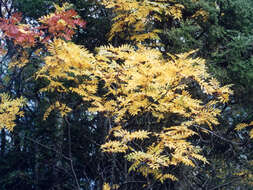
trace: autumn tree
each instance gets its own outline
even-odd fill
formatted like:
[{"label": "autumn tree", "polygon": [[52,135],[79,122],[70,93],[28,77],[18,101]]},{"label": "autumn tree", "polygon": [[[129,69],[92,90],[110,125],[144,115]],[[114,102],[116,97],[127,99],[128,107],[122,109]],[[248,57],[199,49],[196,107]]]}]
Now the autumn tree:
[{"label": "autumn tree", "polygon": [[[4,38],[2,52],[9,56],[11,62],[6,61],[7,76],[2,80],[3,90],[19,98],[10,102],[11,122],[15,121],[15,115],[23,116],[19,109],[24,103],[22,96],[28,100],[23,110],[25,117],[16,119],[14,133],[19,130],[18,145],[20,152],[34,153],[30,160],[34,160],[32,171],[33,176],[27,172],[23,175],[31,177],[31,186],[26,182],[27,188],[45,189],[86,189],[118,188],[131,189],[160,187],[165,189],[177,179],[180,183],[182,170],[197,167],[199,162],[208,163],[209,159],[204,157],[198,140],[214,135],[213,126],[219,124],[218,118],[224,105],[228,103],[231,92],[229,86],[222,86],[207,70],[206,61],[196,55],[202,55],[198,50],[191,50],[199,47],[197,43],[192,46],[183,43],[184,48],[170,49],[168,37],[170,32],[182,27],[190,25],[194,28],[194,43],[208,32],[200,30],[211,22],[211,8],[217,8],[218,4],[210,3],[205,4],[201,1],[106,1],[102,2],[76,1],[75,5],[82,15],[82,5],[88,6],[83,8],[91,15],[90,20],[103,22],[101,14],[105,15],[111,12],[114,17],[107,41],[101,28],[97,29],[87,21],[82,20],[71,4],[54,5],[54,12],[45,14],[47,16],[36,15],[31,19],[32,12],[25,12],[26,19],[19,13],[14,13],[0,20],[0,28],[3,32]],[[92,41],[85,40],[91,30],[101,33],[99,37],[89,36]],[[38,0],[38,5],[49,6],[54,4],[50,1],[46,4]],[[28,3],[23,0],[14,5],[22,8],[22,2]],[[22,178],[22,172],[17,172],[18,179]],[[13,48],[10,57],[8,52],[11,46]],[[180,41],[188,40],[185,36]],[[107,44],[97,48],[96,45]],[[10,111],[4,110],[6,116]],[[36,6],[36,2],[29,5]],[[77,45],[74,41],[84,45]],[[28,146],[28,142],[34,144]],[[14,188],[10,185],[6,188]],[[27,128],[34,133],[28,132]]]}]

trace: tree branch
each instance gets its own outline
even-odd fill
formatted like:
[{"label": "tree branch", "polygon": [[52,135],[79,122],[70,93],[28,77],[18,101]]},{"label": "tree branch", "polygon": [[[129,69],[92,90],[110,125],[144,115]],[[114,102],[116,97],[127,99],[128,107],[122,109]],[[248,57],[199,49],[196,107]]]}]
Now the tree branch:
[{"label": "tree branch", "polygon": [[74,169],[72,156],[71,143],[71,137],[70,124],[67,118],[65,116],[64,118],[65,122],[67,123],[68,131],[68,140],[69,152],[70,164],[73,175],[74,176],[77,188],[77,190],[80,190],[80,186],[78,181],[76,173]]}]

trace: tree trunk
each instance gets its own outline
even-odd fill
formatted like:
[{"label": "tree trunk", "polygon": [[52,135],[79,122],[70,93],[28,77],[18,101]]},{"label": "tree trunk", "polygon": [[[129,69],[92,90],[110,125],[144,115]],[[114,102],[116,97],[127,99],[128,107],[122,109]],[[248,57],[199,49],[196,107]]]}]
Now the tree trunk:
[{"label": "tree trunk", "polygon": [[1,132],[1,157],[3,157],[6,151],[5,148],[6,150],[6,134],[5,129],[2,129]]},{"label": "tree trunk", "polygon": [[54,146],[57,153],[56,154],[54,160],[54,184],[55,184],[54,186],[56,190],[61,190],[61,172],[58,170],[63,167],[62,158],[63,158],[62,155],[63,139],[64,135],[63,121],[63,117],[59,114],[56,120],[56,124],[55,141],[55,146]]}]

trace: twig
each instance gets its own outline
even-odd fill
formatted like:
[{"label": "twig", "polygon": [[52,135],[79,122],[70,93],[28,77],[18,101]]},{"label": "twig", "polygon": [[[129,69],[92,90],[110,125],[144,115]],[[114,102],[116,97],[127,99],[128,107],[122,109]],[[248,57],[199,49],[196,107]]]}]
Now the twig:
[{"label": "twig", "polygon": [[[53,148],[50,147],[46,145],[42,144],[31,138],[26,136],[25,139],[27,139],[39,145],[44,148],[49,149],[47,150],[51,150],[59,154],[61,154],[61,153]],[[67,160],[72,160],[70,158],[64,155],[62,155],[64,159],[65,158]]]},{"label": "twig", "polygon": [[199,128],[208,132],[214,136],[215,136],[226,142],[230,143],[231,144],[238,145],[242,145],[245,143],[238,143],[225,138],[212,131],[197,125],[193,125],[198,128]]},{"label": "twig", "polygon": [[68,132],[68,140],[69,152],[70,164],[72,172],[76,182],[77,190],[80,190],[80,186],[78,181],[76,173],[74,169],[72,156],[71,143],[71,135],[70,128],[70,124],[66,117],[64,117],[66,124],[67,122]]},{"label": "twig", "polygon": [[234,182],[234,180],[223,184],[221,184],[219,185],[210,189],[210,190],[214,190],[228,185]]}]

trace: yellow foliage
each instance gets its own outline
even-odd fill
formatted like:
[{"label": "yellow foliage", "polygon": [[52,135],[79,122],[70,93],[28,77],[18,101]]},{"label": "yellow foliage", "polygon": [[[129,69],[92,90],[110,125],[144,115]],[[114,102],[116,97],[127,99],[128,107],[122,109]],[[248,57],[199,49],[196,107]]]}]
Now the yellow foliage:
[{"label": "yellow foliage", "polygon": [[[48,50],[51,55],[45,58],[45,65],[36,74],[36,78],[44,78],[49,81],[49,85],[41,90],[42,91],[70,92],[75,92],[82,95],[84,98],[89,96],[96,91],[97,86],[97,82],[93,75],[95,69],[93,64],[95,60],[91,54],[87,50],[80,46],[75,45],[74,43],[68,42],[68,43],[60,39],[56,39],[53,43],[49,44]],[[66,88],[64,84],[66,80],[75,82],[76,86],[71,88]],[[80,77],[80,81],[76,79]]]},{"label": "yellow foliage", "polygon": [[0,94],[0,102],[1,100],[0,107],[0,129],[5,128],[10,131],[13,131],[13,129],[15,126],[15,122],[16,116],[18,116],[22,117],[23,115],[23,111],[20,111],[20,108],[25,105],[26,100],[24,98],[10,99],[12,98],[8,95],[4,93]]},{"label": "yellow foliage", "polygon": [[[163,119],[169,113],[177,113],[186,117],[194,117],[196,124],[218,124],[217,117],[221,111],[213,106],[218,102],[212,101],[204,106],[201,100],[193,99],[187,89],[187,83],[192,79],[198,82],[204,91],[209,94],[219,94],[218,99],[225,94],[229,95],[233,92],[226,87],[221,88],[215,84],[211,83],[212,78],[206,73],[204,60],[198,58],[194,59],[187,57],[193,52],[178,55],[170,60],[163,59],[161,54],[158,50],[146,48],[140,45],[137,51],[127,46],[115,48],[110,46],[99,48],[97,57],[99,62],[102,58],[107,62],[99,63],[97,69],[97,74],[105,81],[105,85],[108,89],[108,94],[114,94],[118,100],[114,101],[110,100],[110,105],[107,110],[109,111],[113,110],[113,115],[117,121],[121,120],[125,113],[129,113],[135,115],[143,113],[147,111],[151,112],[156,117]],[[106,101],[107,97],[106,95],[102,102]],[[103,103],[104,108],[106,109],[107,104]],[[121,64],[116,64],[120,60]]]},{"label": "yellow foliage", "polygon": [[68,9],[72,8],[72,5],[68,3],[64,3],[62,4],[64,5],[60,6],[54,3],[54,6],[56,10],[56,12],[62,12]]},{"label": "yellow foliage", "polygon": [[104,152],[109,152],[120,153],[124,153],[128,150],[128,146],[125,143],[117,141],[110,141],[106,143],[101,146],[101,148],[102,148]]},{"label": "yellow foliage", "polygon": [[[237,131],[244,129],[245,128],[253,125],[253,121],[248,124],[244,123],[240,123],[236,125],[235,130],[239,130]],[[249,133],[250,138],[253,138],[253,129],[251,129]]]},{"label": "yellow foliage", "polygon": [[103,189],[101,190],[111,190],[111,189],[115,190],[119,189],[120,186],[117,184],[113,184],[111,187],[108,183],[104,183],[103,185]]},{"label": "yellow foliage", "polygon": [[[145,47],[140,45],[136,48],[126,45],[118,47],[114,47],[110,45],[97,48],[97,53],[93,55],[80,46],[57,39],[49,47],[49,51],[51,55],[45,58],[45,64],[41,70],[37,72],[37,77],[43,77],[50,82],[43,90],[49,91],[53,90],[59,93],[76,93],[91,105],[89,112],[101,112],[110,119],[113,125],[118,126],[111,128],[108,137],[109,141],[101,146],[102,150],[106,152],[125,154],[128,161],[132,163],[130,170],[141,172],[145,176],[151,174],[157,179],[163,182],[166,179],[176,180],[176,177],[169,173],[164,173],[163,169],[173,165],[183,164],[194,167],[194,160],[200,160],[207,164],[207,161],[200,153],[199,149],[193,146],[187,139],[196,134],[193,129],[196,126],[202,125],[207,126],[212,129],[212,125],[218,124],[217,116],[221,113],[216,104],[220,102],[228,102],[227,98],[232,92],[228,86],[221,87],[220,84],[207,73],[204,60],[199,58],[192,58],[191,55],[195,51],[174,55],[169,55],[169,59],[164,58],[159,50]],[[134,117],[148,115],[152,117],[155,124],[150,127],[145,126],[139,129],[128,129],[128,124]],[[217,99],[204,103],[201,99],[192,97],[188,87],[193,82],[197,83],[205,94],[211,95]],[[57,108],[63,116],[71,111],[66,105],[58,102],[57,104],[50,106],[45,114],[44,118],[47,118],[50,112]],[[182,122],[176,125],[166,126],[165,120],[173,115],[182,118]],[[101,95],[96,94],[99,81],[104,85],[99,87],[104,89],[105,93]],[[152,145],[148,144],[140,149],[135,144],[147,142],[152,139]],[[72,81],[72,86],[65,85],[65,81]],[[155,125],[164,126],[156,129]],[[114,140],[109,140],[112,136]]]},{"label": "yellow foliage", "polygon": [[65,104],[61,103],[57,101],[55,103],[49,106],[49,107],[44,114],[43,120],[46,120],[51,112],[54,110],[58,110],[61,116],[63,117],[67,115],[67,112],[68,114],[71,110],[72,112],[71,108],[70,108]]},{"label": "yellow foliage", "polygon": [[148,136],[150,133],[146,131],[142,130],[137,131],[133,132],[132,133],[127,131],[128,130],[119,129],[121,130],[115,130],[114,132],[114,136],[117,137],[121,137],[123,142],[126,142],[124,143],[138,139],[142,140],[148,138],[150,137]]},{"label": "yellow foliage", "polygon": [[28,59],[29,55],[27,51],[24,51],[19,54],[21,54],[19,58],[19,55],[18,57],[14,57],[8,66],[10,68],[12,68],[16,66],[20,68],[26,65],[29,61]]},{"label": "yellow foliage", "polygon": [[109,184],[108,183],[104,183],[103,186],[103,190],[110,190],[111,189]]},{"label": "yellow foliage", "polygon": [[184,6],[180,4],[177,4],[173,1],[165,1],[157,0],[153,1],[149,0],[140,0],[142,1],[134,0],[103,0],[102,3],[108,8],[113,8],[113,10],[116,14],[116,17],[112,20],[114,20],[114,24],[112,26],[109,36],[110,41],[118,33],[122,33],[127,30],[130,35],[125,37],[136,41],[143,41],[146,39],[159,39],[159,36],[156,34],[160,31],[150,29],[149,26],[155,21],[159,21],[161,22],[163,18],[171,18],[180,20],[182,17],[182,11],[184,8]]},{"label": "yellow foliage", "polygon": [[208,12],[205,11],[201,9],[202,10],[199,10],[191,17],[195,18],[202,17],[203,21],[206,22],[207,21],[209,16]]},{"label": "yellow foliage", "polygon": [[[163,58],[160,52],[157,50],[139,46],[137,50],[127,46],[117,48],[110,46],[99,48],[96,58],[104,64],[99,64],[98,74],[105,82],[108,93],[103,98],[102,102],[106,102],[108,95],[114,95],[109,107],[105,104],[101,103],[100,105],[105,105],[103,111],[109,113],[110,118],[114,118],[116,123],[124,123],[130,120],[132,116],[141,116],[148,112],[152,114],[156,118],[158,123],[169,115],[173,114],[177,114],[189,120],[177,126],[170,126],[158,132],[153,132],[146,130],[131,132],[126,129],[122,126],[114,130],[113,136],[119,140],[110,141],[101,147],[107,152],[120,152],[126,153],[126,158],[133,163],[129,170],[140,171],[145,177],[150,173],[156,178],[162,181],[166,179],[161,177],[162,176],[175,180],[175,176],[168,174],[162,172],[162,168],[182,163],[189,166],[195,166],[194,159],[208,163],[207,161],[191,143],[187,142],[187,138],[196,134],[191,128],[193,125],[206,125],[210,127],[218,123],[217,117],[221,112],[215,105],[219,102],[226,102],[227,100],[221,101],[225,93],[228,97],[232,92],[227,86],[221,87],[219,83],[207,74],[204,60],[198,58],[194,59],[189,57],[193,52],[186,53],[173,56],[168,60]],[[197,82],[206,94],[217,95],[217,99],[204,104],[201,100],[192,98],[188,90],[188,84],[192,81]],[[142,150],[136,150],[136,147],[130,142],[139,140],[144,141],[151,137],[156,139],[155,144],[147,147]],[[167,155],[165,150],[170,150],[171,154]],[[140,138],[136,138],[137,133]],[[125,147],[122,149],[118,148]]]},{"label": "yellow foliage", "polygon": [[244,123],[240,123],[238,124],[237,124],[235,129],[237,130],[241,130],[249,126],[247,125],[249,124]]},{"label": "yellow foliage", "polygon": [[[140,42],[147,40],[158,40],[160,39],[158,34],[163,31],[154,28],[154,23],[167,21],[171,19],[176,20],[178,23],[183,17],[183,10],[185,9],[184,5],[176,3],[174,0],[111,0],[102,0],[102,4],[106,6],[106,8],[111,8],[116,15],[113,20],[114,22],[112,26],[111,30],[109,34],[109,40],[111,40],[117,35],[125,39]],[[196,19],[201,18],[205,23],[208,19],[209,15],[207,11],[201,9],[197,11],[190,17],[187,19]]]}]

